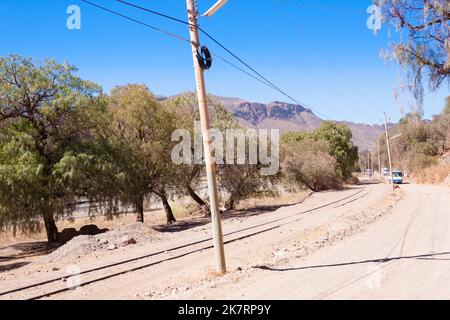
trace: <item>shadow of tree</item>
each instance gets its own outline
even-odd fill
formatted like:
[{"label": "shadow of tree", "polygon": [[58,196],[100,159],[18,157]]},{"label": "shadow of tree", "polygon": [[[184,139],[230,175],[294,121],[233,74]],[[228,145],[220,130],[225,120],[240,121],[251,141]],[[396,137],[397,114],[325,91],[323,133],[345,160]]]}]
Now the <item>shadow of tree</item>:
[{"label": "shadow of tree", "polygon": [[[48,254],[52,252],[68,241],[79,235],[94,235],[106,232],[109,229],[100,229],[95,225],[85,225],[78,231],[73,228],[69,228],[62,230],[62,232],[58,233],[58,243],[49,245],[47,241],[17,243],[0,248],[0,263],[10,261],[15,261]],[[29,263],[26,261],[21,261],[8,265],[0,265],[0,270],[6,271],[20,267]]]},{"label": "shadow of tree", "polygon": [[22,261],[24,262],[18,262],[5,265],[0,265],[0,273],[13,270],[24,266],[30,263],[26,261]]},{"label": "shadow of tree", "polygon": [[97,225],[96,225],[90,224],[92,225],[86,225],[80,228],[79,232],[74,228],[67,228],[58,233],[58,242],[62,244],[63,244],[71,240],[75,237],[81,235],[95,235],[104,233],[110,230],[108,229],[99,229]]},{"label": "shadow of tree", "polygon": [[[245,218],[256,216],[277,210],[280,208],[295,205],[304,201],[293,202],[295,203],[279,205],[264,205],[256,206],[252,208],[248,209],[225,211],[221,212],[221,216],[222,220],[234,219]],[[187,220],[179,221],[173,224],[169,225],[159,225],[154,227],[155,230],[162,233],[168,233],[179,232],[193,228],[205,225],[211,222],[211,217],[198,217],[196,218],[191,218]]]},{"label": "shadow of tree", "polygon": [[14,260],[31,257],[35,256],[49,253],[58,248],[59,245],[49,245],[47,242],[42,241],[38,242],[26,242],[14,244],[1,248],[0,250],[10,250],[19,251],[15,255],[5,256],[0,257],[0,261],[10,260]]},{"label": "shadow of tree", "polygon": [[210,218],[204,217],[200,218],[196,218],[177,222],[170,225],[159,225],[154,227],[154,231],[155,230],[162,233],[170,233],[179,232],[193,228],[205,225],[209,223],[210,222]]},{"label": "shadow of tree", "polygon": [[10,245],[2,248],[0,248],[0,253],[1,251],[5,252],[0,258],[0,272],[4,272],[19,268],[26,265],[30,263],[27,259],[33,257],[42,255],[47,254],[53,251],[58,248],[58,245],[49,246],[47,242],[24,242]]}]

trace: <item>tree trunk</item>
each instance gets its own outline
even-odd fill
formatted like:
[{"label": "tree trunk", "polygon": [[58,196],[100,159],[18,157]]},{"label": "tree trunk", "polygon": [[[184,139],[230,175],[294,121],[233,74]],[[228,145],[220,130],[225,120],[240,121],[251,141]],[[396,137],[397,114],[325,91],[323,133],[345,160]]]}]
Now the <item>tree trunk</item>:
[{"label": "tree trunk", "polygon": [[58,231],[53,215],[50,213],[45,213],[43,217],[46,232],[48,241],[49,244],[53,244],[57,242],[58,238]]},{"label": "tree trunk", "polygon": [[202,200],[195,192],[189,184],[187,186],[186,184],[186,189],[190,197],[201,206],[205,206],[206,205],[205,201]]},{"label": "tree trunk", "polygon": [[202,211],[205,217],[210,217],[211,215],[209,204],[199,197],[192,188],[189,184],[187,186],[186,184],[186,189],[190,197],[199,205],[200,205]]},{"label": "tree trunk", "polygon": [[169,225],[175,222],[176,222],[176,220],[173,214],[173,212],[165,194],[161,194],[160,197],[162,201],[166,215],[167,223]]},{"label": "tree trunk", "polygon": [[229,200],[225,203],[225,208],[227,211],[234,210],[235,208],[235,203],[236,203],[234,198],[232,195]]},{"label": "tree trunk", "polygon": [[140,197],[139,202],[140,203],[136,204],[136,222],[140,223],[144,223],[144,201],[143,197]]}]

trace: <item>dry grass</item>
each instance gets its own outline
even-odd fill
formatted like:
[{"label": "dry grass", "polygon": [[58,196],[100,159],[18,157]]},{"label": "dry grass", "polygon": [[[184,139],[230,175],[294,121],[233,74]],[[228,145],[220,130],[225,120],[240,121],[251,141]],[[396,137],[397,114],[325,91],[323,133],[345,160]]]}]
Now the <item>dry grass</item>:
[{"label": "dry grass", "polygon": [[173,203],[171,205],[173,213],[176,219],[186,219],[192,217],[192,216],[195,212],[199,211],[199,206],[195,204],[189,204]]},{"label": "dry grass", "polygon": [[416,171],[414,175],[414,181],[418,183],[431,184],[445,184],[450,186],[450,165],[441,163]]},{"label": "dry grass", "polygon": [[[106,217],[101,216],[89,218],[63,219],[57,221],[58,230],[61,231],[67,228],[73,228],[77,230],[84,226],[94,224],[100,229],[107,229],[112,230],[122,226],[134,223],[136,218],[133,213],[118,215],[109,221]],[[241,201],[238,205],[238,209],[243,210],[261,206],[284,205],[297,203],[305,199],[309,192],[303,191],[294,193],[285,193],[276,197],[266,197]],[[43,228],[40,232],[33,234],[24,233],[18,230],[14,237],[12,230],[6,230],[0,233],[0,248],[16,243],[42,241],[46,241],[45,231]],[[177,220],[184,220],[192,218],[193,214],[198,211],[198,206],[194,204],[189,204],[182,201],[171,202],[172,209]],[[163,209],[145,212],[145,224],[150,226],[166,224],[165,213]]]},{"label": "dry grass", "polygon": [[[122,226],[131,224],[135,222],[136,218],[134,214],[122,214],[109,221],[106,217],[101,216],[89,218],[63,219],[57,221],[58,230],[61,231],[67,228],[74,228],[77,230],[84,226],[94,224],[100,229],[104,229],[104,228],[112,230]],[[4,232],[0,232],[0,247],[16,243],[39,241],[46,241],[46,237],[45,230],[42,229],[39,233],[32,234],[24,233],[18,230],[14,237],[12,230],[5,230]],[[165,223],[165,215],[164,210],[156,210],[145,213],[145,223],[148,225],[156,225]]]},{"label": "dry grass", "polygon": [[237,210],[242,210],[264,206],[269,206],[286,205],[298,203],[304,200],[310,193],[309,191],[299,191],[301,192],[289,193],[284,193],[279,196],[273,197],[251,198],[252,199],[243,200],[238,203],[236,207]]}]

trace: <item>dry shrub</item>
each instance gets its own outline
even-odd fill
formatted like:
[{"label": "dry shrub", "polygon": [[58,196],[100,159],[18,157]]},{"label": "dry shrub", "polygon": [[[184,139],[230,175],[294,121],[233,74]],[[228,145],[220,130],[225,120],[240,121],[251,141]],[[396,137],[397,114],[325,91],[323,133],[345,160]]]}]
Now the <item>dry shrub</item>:
[{"label": "dry shrub", "polygon": [[405,156],[406,164],[406,168],[408,168],[413,172],[417,172],[423,170],[426,168],[434,166],[438,163],[435,157],[430,156],[420,153],[410,153],[406,155]]},{"label": "dry shrub", "polygon": [[311,193],[307,191],[300,191],[292,193],[289,192],[285,193],[281,193],[277,196],[273,197],[252,198],[240,201],[235,208],[238,210],[243,210],[260,207],[271,206],[281,206],[295,204],[301,202]]},{"label": "dry shrub", "polygon": [[438,184],[445,183],[450,185],[450,164],[440,163],[429,167],[417,170],[414,175],[414,180],[419,183],[432,184]]},{"label": "dry shrub", "polygon": [[353,185],[357,185],[361,182],[360,181],[358,177],[354,172],[346,181],[347,184]]},{"label": "dry shrub", "polygon": [[336,159],[328,153],[329,145],[326,141],[314,141],[310,139],[305,140],[284,146],[283,153],[283,159],[282,168],[284,177],[291,183],[307,186],[311,191],[319,191],[331,189],[342,189],[342,180]]}]

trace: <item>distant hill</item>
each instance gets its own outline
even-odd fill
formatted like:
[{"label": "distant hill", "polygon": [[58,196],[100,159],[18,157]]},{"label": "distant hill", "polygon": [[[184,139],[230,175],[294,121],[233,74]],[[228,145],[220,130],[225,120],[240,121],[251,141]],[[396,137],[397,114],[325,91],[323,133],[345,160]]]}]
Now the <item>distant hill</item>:
[{"label": "distant hill", "polygon": [[[280,129],[283,133],[288,132],[298,132],[311,131],[317,129],[323,121],[323,120],[316,115],[310,110],[300,105],[292,104],[281,102],[274,102],[267,104],[250,102],[237,98],[232,98],[215,96],[239,121],[245,127],[272,129]],[[354,143],[361,149],[372,149],[374,144],[377,139],[384,131],[383,125],[373,125],[343,121],[338,121],[338,123],[344,124],[350,127],[355,138]]]},{"label": "distant hill", "polygon": [[[282,102],[273,102],[268,104],[251,102],[238,98],[213,96],[222,103],[227,110],[231,112],[240,123],[244,127],[260,129],[280,129],[281,133],[292,132],[299,132],[312,131],[318,128],[323,121],[309,109],[301,105],[293,104]],[[347,125],[352,131],[354,138],[354,143],[361,149],[367,149],[372,150],[377,139],[384,131],[383,125],[373,125],[343,121],[338,121],[339,123]],[[165,97],[158,96],[163,101]]]}]

